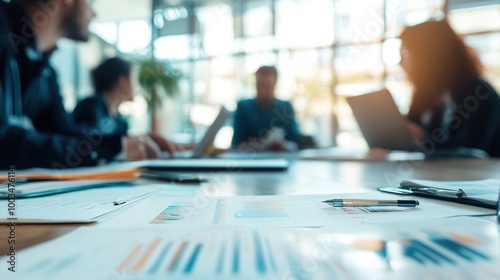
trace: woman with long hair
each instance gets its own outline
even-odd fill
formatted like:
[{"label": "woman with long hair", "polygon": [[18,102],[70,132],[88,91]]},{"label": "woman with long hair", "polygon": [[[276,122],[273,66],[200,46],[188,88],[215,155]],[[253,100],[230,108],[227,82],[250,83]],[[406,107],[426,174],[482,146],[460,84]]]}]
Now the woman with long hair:
[{"label": "woman with long hair", "polygon": [[401,54],[401,64],[413,86],[413,95],[408,116],[411,122],[410,127],[416,137],[429,141],[436,147],[461,147],[481,149],[493,156],[500,157],[500,98],[491,85],[482,78],[483,69],[475,52],[456,34],[447,21],[431,21],[405,28],[400,37],[402,41]]}]

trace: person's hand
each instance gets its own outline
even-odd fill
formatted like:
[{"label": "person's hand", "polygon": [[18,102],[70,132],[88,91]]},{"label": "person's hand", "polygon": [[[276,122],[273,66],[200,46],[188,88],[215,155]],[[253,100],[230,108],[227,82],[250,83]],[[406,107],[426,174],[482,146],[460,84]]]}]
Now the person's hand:
[{"label": "person's hand", "polygon": [[372,147],[374,148],[370,148],[368,152],[365,154],[363,158],[367,160],[386,160],[389,155],[391,151],[390,150],[376,147]]},{"label": "person's hand", "polygon": [[414,122],[408,120],[407,125],[406,125],[410,134],[410,137],[414,140],[422,140],[424,136],[424,133],[422,127],[418,124]]},{"label": "person's hand", "polygon": [[255,139],[251,139],[251,140],[244,142],[238,145],[237,150],[239,152],[253,152],[260,151],[260,148],[261,144],[259,141]]},{"label": "person's hand", "polygon": [[286,148],[286,143],[283,141],[277,141],[275,142],[274,142],[268,146],[267,146],[266,150],[268,151],[275,152],[281,152],[288,151],[287,146]]},{"label": "person's hand", "polygon": [[238,151],[243,152],[268,151],[275,152],[279,152],[288,151],[287,145],[285,141],[272,141],[274,142],[267,141],[265,142],[254,139],[241,143],[238,147]]},{"label": "person's hand", "polygon": [[147,136],[149,136],[161,150],[167,152],[171,157],[176,152],[195,149],[193,145],[191,145],[180,144],[173,142],[169,141],[161,136],[156,134],[151,133]]},{"label": "person's hand", "polygon": [[127,160],[139,160],[159,158],[161,157],[161,151],[157,144],[148,136],[140,136],[136,137],[125,137],[125,156]]}]

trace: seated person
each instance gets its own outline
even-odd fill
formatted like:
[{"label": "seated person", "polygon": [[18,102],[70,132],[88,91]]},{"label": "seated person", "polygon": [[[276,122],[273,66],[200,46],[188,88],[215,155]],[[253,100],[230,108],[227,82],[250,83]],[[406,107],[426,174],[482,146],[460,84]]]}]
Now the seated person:
[{"label": "seated person", "polygon": [[438,148],[449,148],[462,147],[480,149],[495,157],[500,157],[500,98],[492,86],[481,77],[482,67],[477,56],[452,29],[447,21],[432,21],[405,28],[401,35],[402,44],[401,51],[401,65],[407,74],[408,79],[413,85],[413,95],[408,116],[410,129],[414,137]]},{"label": "seated person", "polygon": [[234,121],[233,125],[234,133],[232,141],[233,148],[278,151],[293,151],[297,149],[297,142],[299,134],[294,111],[290,102],[285,101],[275,98],[274,93],[278,75],[276,68],[272,66],[261,66],[256,73],[256,86],[257,94],[257,98],[239,101],[234,116]]},{"label": "seated person", "polygon": [[[85,41],[89,38],[88,24],[95,15],[87,1],[82,0],[61,2],[54,0],[41,1],[31,0],[13,0],[8,3],[0,0],[0,33],[9,35],[0,36],[0,169],[7,170],[12,166],[18,169],[38,167],[61,169],[96,165],[103,162],[112,160],[121,152],[129,159],[158,157],[158,146],[147,137],[124,137],[118,134],[102,135],[98,130],[76,127],[64,108],[55,71],[49,63],[50,56],[60,38],[67,38],[78,41]],[[48,15],[47,8],[58,6],[58,12]],[[45,19],[44,24],[35,24],[38,16]]]},{"label": "seated person", "polygon": [[[93,70],[91,74],[95,92],[95,95],[84,99],[78,103],[74,110],[73,115],[74,122],[79,125],[98,129],[103,135],[116,134],[127,137],[128,127],[127,121],[120,114],[118,110],[120,105],[126,101],[133,101],[133,86],[131,80],[131,65],[125,60],[115,57],[106,60]],[[171,153],[186,149],[187,146],[180,145],[166,140],[161,136],[154,134],[149,134],[149,136],[161,150]]]},{"label": "seated person", "polygon": [[84,99],[78,103],[73,112],[73,118],[75,123],[99,129],[105,135],[112,134],[127,135],[128,127],[127,121],[121,116],[118,110],[120,104],[125,101],[133,101],[133,90],[131,80],[130,82],[131,67],[129,63],[119,58],[112,58],[105,61],[91,72],[95,95]]}]

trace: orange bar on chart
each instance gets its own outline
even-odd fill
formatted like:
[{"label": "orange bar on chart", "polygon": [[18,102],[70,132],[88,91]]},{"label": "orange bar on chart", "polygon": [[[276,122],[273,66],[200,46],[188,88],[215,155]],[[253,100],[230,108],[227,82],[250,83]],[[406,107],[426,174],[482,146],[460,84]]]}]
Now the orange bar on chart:
[{"label": "orange bar on chart", "polygon": [[131,263],[135,256],[137,256],[138,253],[142,247],[142,244],[138,244],[129,254],[121,264],[117,267],[117,271],[122,271]]},{"label": "orange bar on chart", "polygon": [[132,269],[132,270],[136,272],[141,270],[142,269],[144,265],[148,260],[151,255],[161,242],[161,240],[160,238],[156,238],[147,249],[143,256],[142,257],[136,264]]}]

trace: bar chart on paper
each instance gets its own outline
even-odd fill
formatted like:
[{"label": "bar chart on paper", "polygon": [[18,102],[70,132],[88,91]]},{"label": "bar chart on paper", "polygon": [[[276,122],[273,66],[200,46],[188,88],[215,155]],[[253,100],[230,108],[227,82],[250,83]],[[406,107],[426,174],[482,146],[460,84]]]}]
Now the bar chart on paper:
[{"label": "bar chart on paper", "polygon": [[[472,226],[465,230],[451,221],[444,221],[437,227],[433,225],[405,226],[387,229],[378,233],[336,234],[326,234],[317,240],[322,244],[330,244],[337,253],[333,258],[339,261],[352,279],[365,279],[372,278],[374,270],[383,279],[500,279],[500,243],[499,234],[494,224],[487,225],[489,229]],[[441,228],[438,232],[435,228]],[[467,223],[463,224],[467,227]]]},{"label": "bar chart on paper", "polygon": [[193,236],[186,239],[156,238],[147,242],[139,243],[130,248],[116,267],[115,273],[129,275],[143,275],[150,276],[166,274],[178,277],[207,277],[207,274],[222,277],[237,278],[242,276],[267,277],[272,279],[278,276],[278,267],[296,265],[296,260],[292,258],[285,262],[281,261],[283,255],[275,253],[282,251],[279,244],[270,242],[269,238],[255,231],[232,231],[231,233],[213,234],[208,233],[209,237]]},{"label": "bar chart on paper", "polygon": [[[206,230],[197,232],[177,231],[166,232],[153,228],[143,229],[126,229],[126,234],[117,229],[89,230],[84,229],[62,240],[57,247],[62,250],[52,251],[52,255],[35,260],[35,254],[29,254],[30,258],[26,257],[21,279],[73,279],[130,279],[157,279],[162,276],[171,279],[278,279],[283,271],[300,266],[300,257],[295,254],[284,255],[291,252],[282,241],[273,240],[273,234],[266,234],[253,230]],[[90,246],[75,246],[75,244],[93,244]],[[94,277],[102,274],[102,278]],[[50,243],[43,246],[50,247]]]},{"label": "bar chart on paper", "polygon": [[[480,210],[447,207],[433,202],[425,202],[425,206],[408,208],[398,207],[331,207],[321,201],[332,198],[331,195],[307,195],[305,196],[259,196],[223,197],[215,197],[200,205],[193,202],[193,198],[174,198],[166,204],[168,205],[164,210],[149,222],[153,224],[180,225],[187,223],[203,226],[249,226],[270,227],[313,227],[335,225],[371,224],[422,219],[426,218],[481,214]],[[342,194],[337,196],[357,198],[377,197],[388,197],[384,194],[378,193],[361,194]]]},{"label": "bar chart on paper", "polygon": [[285,218],[290,217],[286,210],[286,204],[282,201],[263,201],[261,202],[257,201],[255,202],[245,202],[239,211],[234,214],[234,218],[240,219],[244,219],[248,218],[252,219],[259,218]]},{"label": "bar chart on paper", "polygon": [[233,205],[225,199],[218,199],[208,206],[208,210],[203,209],[201,210],[197,209],[188,201],[175,201],[171,203],[149,223],[154,224],[177,224],[181,222],[191,221],[197,223],[201,220],[207,222],[211,222],[211,225],[232,225],[232,221],[237,224],[253,223],[254,219],[263,220],[272,220],[276,223],[276,219],[287,221],[292,216],[288,213],[289,209],[288,202],[284,200],[243,201],[240,203]]},{"label": "bar chart on paper", "polygon": [[[454,279],[458,280],[479,279],[500,279],[500,240],[497,225],[458,220],[436,225],[421,224],[417,226],[391,227],[342,233],[326,229],[266,229],[238,228],[171,229],[163,226],[130,227],[120,228],[81,228],[67,235],[33,248],[21,251],[17,257],[24,261],[15,276],[5,278],[5,269],[0,270],[0,279],[69,279],[73,280],[88,279],[208,279],[408,279]],[[0,257],[0,263],[5,263],[6,257]]]}]

